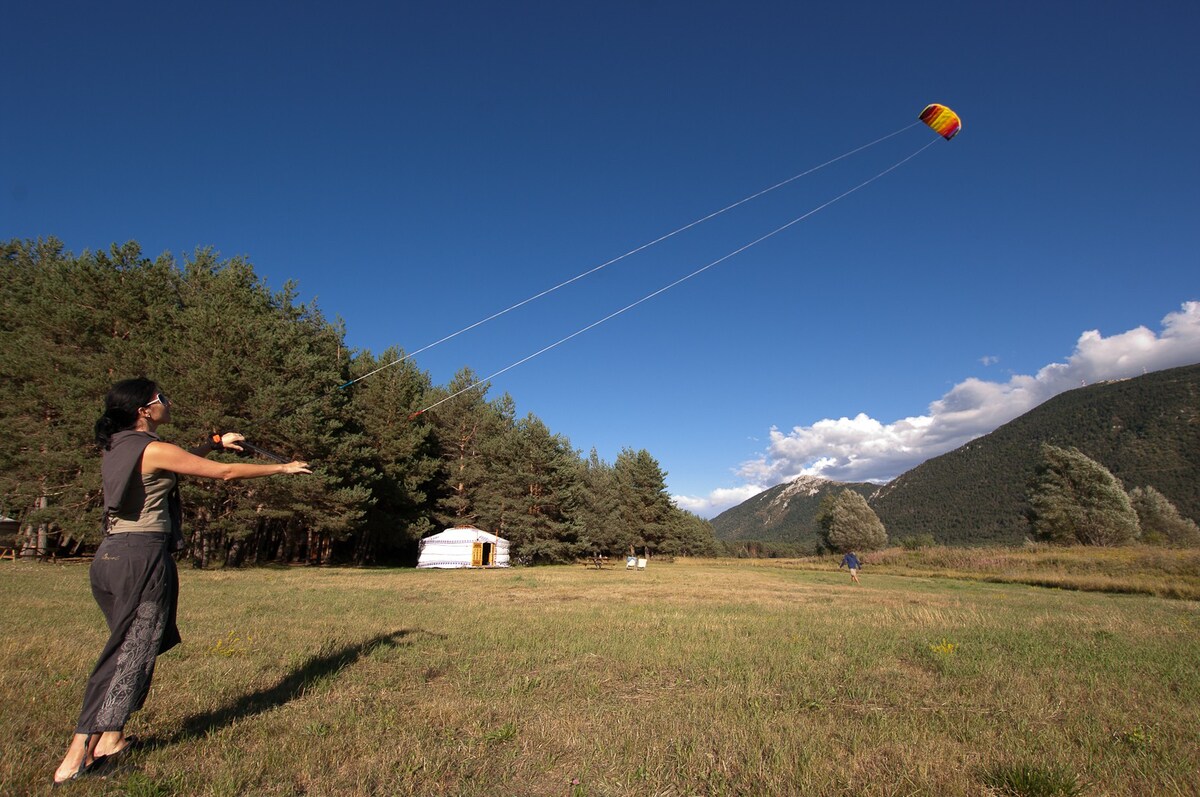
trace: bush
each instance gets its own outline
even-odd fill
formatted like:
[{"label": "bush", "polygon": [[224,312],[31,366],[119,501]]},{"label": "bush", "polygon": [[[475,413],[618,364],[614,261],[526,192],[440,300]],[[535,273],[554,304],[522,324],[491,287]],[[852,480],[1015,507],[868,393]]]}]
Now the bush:
[{"label": "bush", "polygon": [[899,538],[898,543],[903,549],[911,551],[926,548],[933,547],[937,544],[935,539],[932,534],[926,533],[914,535]]}]

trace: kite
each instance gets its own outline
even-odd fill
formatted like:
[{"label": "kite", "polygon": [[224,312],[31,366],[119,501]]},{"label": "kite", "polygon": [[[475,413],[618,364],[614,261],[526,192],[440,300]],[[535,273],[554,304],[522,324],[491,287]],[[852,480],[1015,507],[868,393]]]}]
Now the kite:
[{"label": "kite", "polygon": [[961,121],[957,114],[946,106],[938,104],[930,104],[919,114],[919,119],[945,139],[949,140],[959,133],[962,126]]}]

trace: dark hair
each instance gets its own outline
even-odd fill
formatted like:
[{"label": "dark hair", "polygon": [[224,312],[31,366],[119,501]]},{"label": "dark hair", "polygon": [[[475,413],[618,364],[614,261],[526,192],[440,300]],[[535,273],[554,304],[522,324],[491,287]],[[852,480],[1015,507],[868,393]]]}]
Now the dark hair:
[{"label": "dark hair", "polygon": [[136,426],[138,419],[138,409],[150,403],[158,391],[158,386],[154,381],[144,377],[122,380],[112,386],[105,398],[105,412],[95,423],[95,440],[100,447],[107,450],[112,436],[118,432],[127,430]]}]

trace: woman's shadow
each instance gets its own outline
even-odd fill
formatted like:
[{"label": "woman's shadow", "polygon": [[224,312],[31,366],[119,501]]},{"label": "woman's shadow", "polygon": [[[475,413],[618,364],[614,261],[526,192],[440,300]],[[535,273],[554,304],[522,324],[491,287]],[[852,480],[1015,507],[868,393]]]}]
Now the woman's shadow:
[{"label": "woman's shadow", "polygon": [[322,681],[336,674],[360,659],[383,647],[394,648],[415,631],[399,630],[388,634],[382,634],[361,643],[347,645],[332,651],[321,651],[313,655],[281,679],[276,685],[239,697],[226,705],[207,712],[190,716],[184,719],[180,730],[168,737],[145,739],[145,747],[166,746],[201,737],[241,720],[281,706],[299,697]]}]

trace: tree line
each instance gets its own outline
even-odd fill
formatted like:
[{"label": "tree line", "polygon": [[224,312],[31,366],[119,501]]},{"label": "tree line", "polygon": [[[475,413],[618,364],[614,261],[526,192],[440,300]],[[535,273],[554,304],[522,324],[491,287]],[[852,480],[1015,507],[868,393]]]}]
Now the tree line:
[{"label": "tree line", "polygon": [[[139,374],[155,379],[172,398],[177,413],[165,439],[190,448],[214,431],[239,431],[264,448],[304,457],[314,464],[314,477],[236,482],[182,481],[187,546],[181,556],[200,567],[265,563],[412,563],[421,537],[451,525],[472,525],[506,537],[519,561],[554,562],[592,555],[618,556],[633,548],[653,555],[713,555],[721,550],[707,521],[673,506],[658,462],[645,450],[624,449],[611,464],[592,451],[585,457],[532,413],[519,418],[509,395],[495,396],[465,367],[448,385],[437,385],[409,359],[358,382],[340,387],[404,356],[398,347],[378,353],[347,349],[344,325],[326,320],[315,304],[298,303],[295,283],[271,291],[243,257],[224,260],[205,248],[180,262],[168,254],[148,259],[136,242],[74,255],[52,238],[0,242],[0,335],[0,433],[0,513],[19,520],[23,545],[38,551],[82,552],[99,541],[102,505],[100,460],[91,432],[110,384]],[[450,396],[437,410],[411,417],[419,410]]]}]

